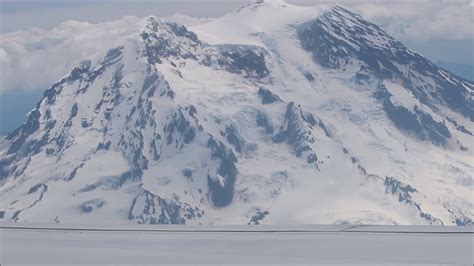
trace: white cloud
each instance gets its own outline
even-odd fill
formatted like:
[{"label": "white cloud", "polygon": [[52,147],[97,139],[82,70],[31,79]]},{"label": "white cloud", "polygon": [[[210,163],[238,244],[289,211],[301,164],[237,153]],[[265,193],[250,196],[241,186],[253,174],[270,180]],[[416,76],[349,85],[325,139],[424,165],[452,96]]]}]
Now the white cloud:
[{"label": "white cloud", "polygon": [[21,31],[0,35],[0,95],[9,90],[34,90],[39,89],[44,90],[61,77],[69,73],[72,68],[85,59],[97,59],[104,55],[107,50],[115,47],[118,38],[125,38],[131,34],[138,34],[138,30],[133,30],[139,19],[135,17],[127,17],[118,21],[96,24],[74,21],[66,21],[50,31],[37,28],[26,31]]},{"label": "white cloud", "polygon": [[405,40],[415,41],[444,40],[474,40],[474,10],[472,1],[453,1],[449,2],[443,1],[430,2],[424,1],[419,2],[397,2],[380,4],[368,3],[361,3],[350,5],[352,9],[367,19],[379,25],[395,37]]}]

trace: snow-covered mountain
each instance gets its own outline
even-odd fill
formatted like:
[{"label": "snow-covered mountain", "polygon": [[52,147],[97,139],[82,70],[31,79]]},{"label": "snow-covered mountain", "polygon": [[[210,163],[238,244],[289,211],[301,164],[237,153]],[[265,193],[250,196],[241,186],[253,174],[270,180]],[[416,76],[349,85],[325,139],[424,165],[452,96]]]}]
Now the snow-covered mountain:
[{"label": "snow-covered mountain", "polygon": [[218,19],[193,24],[190,28],[153,17],[138,20],[121,30],[109,51],[99,58],[91,56],[50,87],[22,126],[8,135],[1,145],[0,170],[0,221],[82,223],[240,224],[313,223],[452,224],[462,225],[474,224],[473,193],[474,107],[472,103],[474,84],[443,70],[391,37],[377,26],[340,6],[300,7],[277,1],[257,1]]}]

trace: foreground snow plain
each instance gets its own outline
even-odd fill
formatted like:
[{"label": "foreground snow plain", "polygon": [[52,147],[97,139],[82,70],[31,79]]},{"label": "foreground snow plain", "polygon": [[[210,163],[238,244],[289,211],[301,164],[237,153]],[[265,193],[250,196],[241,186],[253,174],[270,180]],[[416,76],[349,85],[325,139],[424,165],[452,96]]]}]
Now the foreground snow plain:
[{"label": "foreground snow plain", "polygon": [[308,264],[308,265],[333,263],[350,264],[388,264],[421,265],[425,264],[462,265],[469,265],[473,263],[474,231],[472,227],[386,226],[319,225],[297,226],[157,226],[137,225],[92,226],[25,224],[2,223],[0,227],[0,265],[21,264],[69,265],[74,264],[178,264],[218,264],[222,265],[243,264],[257,265],[266,264]]}]

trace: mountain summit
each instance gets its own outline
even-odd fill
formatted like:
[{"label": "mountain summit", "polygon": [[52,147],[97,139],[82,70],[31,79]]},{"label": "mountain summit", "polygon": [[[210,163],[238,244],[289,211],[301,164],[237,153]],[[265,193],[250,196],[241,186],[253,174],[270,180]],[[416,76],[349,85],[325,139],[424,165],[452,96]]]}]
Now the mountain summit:
[{"label": "mountain summit", "polygon": [[408,49],[377,26],[340,6],[300,7],[277,1],[258,1],[221,18],[195,25],[190,28],[153,17],[147,17],[132,25],[100,59],[88,58],[49,88],[22,126],[9,134],[0,156],[0,220],[21,222],[194,224],[325,223],[439,224],[473,224],[474,214],[471,200],[473,183],[472,151],[474,110],[471,102],[474,84],[455,76]]}]

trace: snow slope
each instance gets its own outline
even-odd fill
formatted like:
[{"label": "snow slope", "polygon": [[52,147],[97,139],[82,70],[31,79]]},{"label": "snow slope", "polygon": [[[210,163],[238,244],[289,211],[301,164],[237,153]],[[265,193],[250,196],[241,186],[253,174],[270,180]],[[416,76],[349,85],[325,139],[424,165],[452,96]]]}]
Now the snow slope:
[{"label": "snow slope", "polygon": [[359,16],[339,6],[299,7],[280,1],[257,1],[219,19],[193,24],[189,29],[174,23],[152,17],[130,22],[104,56],[88,58],[48,89],[23,126],[6,136],[7,144],[0,158],[0,220],[24,222],[99,223],[105,220],[111,223],[235,224],[328,223],[469,225],[473,223],[472,188],[473,108],[471,104],[474,85],[434,65]]}]

